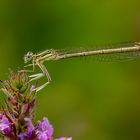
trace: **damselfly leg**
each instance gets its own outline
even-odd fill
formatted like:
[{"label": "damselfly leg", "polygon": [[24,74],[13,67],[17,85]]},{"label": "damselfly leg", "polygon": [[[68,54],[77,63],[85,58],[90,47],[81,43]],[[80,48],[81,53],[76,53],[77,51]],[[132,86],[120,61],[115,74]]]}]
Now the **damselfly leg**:
[{"label": "damselfly leg", "polygon": [[41,90],[49,84],[51,80],[51,78],[46,68],[43,64],[44,63],[38,62],[36,62],[36,66],[37,64],[42,71],[42,73],[35,74],[33,75],[28,76],[31,77],[30,81],[36,80],[41,78],[45,76],[46,76],[48,81],[44,84],[34,89],[34,90],[38,91],[37,92]]},{"label": "damselfly leg", "polygon": [[29,77],[30,79],[31,77],[30,82],[41,78],[45,75],[42,73],[38,73],[36,74],[30,75]]},{"label": "damselfly leg", "polygon": [[[39,74],[35,74],[28,76],[31,78],[30,81],[30,82],[36,80],[37,80],[45,76],[43,73],[37,73]],[[40,91],[41,90],[45,87],[50,83],[49,79],[46,83],[34,89],[36,92]]]},{"label": "damselfly leg", "polygon": [[30,67],[32,67],[32,70],[20,70],[20,72],[25,72],[25,71],[30,73],[34,73],[34,69],[36,65],[41,69],[42,73],[40,73],[29,75],[30,80],[29,81],[29,82],[37,80],[42,78],[46,76],[47,78],[47,82],[44,84],[34,89],[36,92],[40,91],[41,90],[49,84],[51,80],[51,78],[49,74],[49,73],[46,68],[43,64],[44,63],[38,62],[30,64],[24,66],[25,68]]},{"label": "damselfly leg", "polygon": [[36,65],[41,69],[42,73],[39,73],[28,76],[32,79],[28,80],[31,82],[32,81],[37,80],[45,76],[46,76],[48,81],[44,84],[34,89],[35,90],[38,92],[40,90],[41,90],[49,84],[51,80],[51,78],[49,74],[49,73],[46,68],[43,64],[43,63],[40,62],[36,62],[36,64],[31,64],[24,66],[26,67],[33,66],[33,68],[32,72],[34,72],[34,66]]}]

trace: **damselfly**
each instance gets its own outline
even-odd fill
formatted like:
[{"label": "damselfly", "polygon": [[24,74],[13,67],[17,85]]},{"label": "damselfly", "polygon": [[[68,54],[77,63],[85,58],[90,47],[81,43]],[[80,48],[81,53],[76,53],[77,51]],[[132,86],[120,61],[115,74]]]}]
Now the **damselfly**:
[{"label": "damselfly", "polygon": [[[44,84],[36,88],[35,90],[38,91],[42,89],[50,83],[51,79],[51,78],[44,64],[45,61],[49,61],[51,60],[53,61],[58,60],[75,57],[88,56],[102,56],[111,54],[120,55],[129,56],[126,54],[133,53],[132,57],[135,56],[136,58],[140,55],[138,55],[140,52],[140,42],[136,42],[132,43],[121,43],[121,46],[116,48],[100,49],[92,49],[94,48],[89,49],[69,50],[62,50],[48,49],[44,51],[39,53],[35,53],[29,52],[24,56],[24,62],[26,63],[30,61],[32,61],[32,63],[28,65],[24,66],[26,67],[31,66],[33,67],[33,73],[35,69],[36,64],[41,70],[41,73],[35,74],[28,76],[31,78],[30,81],[36,80],[41,78],[44,76],[48,77],[47,78],[47,82]],[[131,58],[131,55],[128,57]]]}]

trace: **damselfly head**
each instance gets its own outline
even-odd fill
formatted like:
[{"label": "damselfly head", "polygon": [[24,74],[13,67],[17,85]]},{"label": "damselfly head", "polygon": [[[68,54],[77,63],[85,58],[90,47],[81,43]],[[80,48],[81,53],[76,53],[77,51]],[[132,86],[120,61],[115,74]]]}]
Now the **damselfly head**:
[{"label": "damselfly head", "polygon": [[24,54],[24,63],[26,63],[32,60],[33,56],[33,53],[29,51],[25,56]]}]

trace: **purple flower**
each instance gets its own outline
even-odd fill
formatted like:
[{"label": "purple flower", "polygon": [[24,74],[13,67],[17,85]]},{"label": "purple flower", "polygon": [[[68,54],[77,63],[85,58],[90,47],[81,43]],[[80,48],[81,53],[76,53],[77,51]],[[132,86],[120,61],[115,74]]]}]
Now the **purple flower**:
[{"label": "purple flower", "polygon": [[[27,132],[23,133],[20,134],[19,137],[20,140],[29,139],[45,140],[53,140],[52,135],[53,137],[53,128],[51,124],[49,122],[47,118],[43,118],[43,119],[42,123],[41,121],[38,121],[38,125],[35,127],[32,123],[31,119],[27,118],[25,118],[26,123],[27,121],[28,128]],[[53,139],[56,140],[72,140],[72,138],[66,138],[62,137],[58,139]]]},{"label": "purple flower", "polygon": [[1,115],[0,113],[0,131],[2,132],[7,136],[9,136],[12,131],[11,126],[12,128],[12,124],[6,116],[2,113]]},{"label": "purple flower", "polygon": [[27,132],[19,134],[19,139],[21,140],[26,139],[29,138],[27,139],[35,138],[36,137],[35,132],[35,128],[32,123],[32,122],[29,118],[25,118],[25,122],[26,121],[28,125],[28,129]]},{"label": "purple flower", "polygon": [[47,118],[43,118],[44,121],[42,122],[38,121],[39,125],[36,127],[37,129],[36,133],[39,140],[51,140],[52,139],[53,131],[53,127],[52,126],[49,122]]},{"label": "purple flower", "polygon": [[31,93],[35,88],[35,86],[33,84],[30,89]]},{"label": "purple flower", "polygon": [[53,131],[53,127],[52,126],[49,122],[47,118],[42,119],[44,120],[43,122],[39,121],[38,120],[38,124],[35,128],[33,125],[31,119],[27,118],[25,118],[25,122],[26,121],[28,125],[28,129],[27,132],[23,133],[22,132],[19,136],[19,139],[21,140],[29,138],[27,139],[36,138],[39,140],[52,140]]},{"label": "purple flower", "polygon": [[2,81],[0,79],[0,83],[1,83],[3,87],[2,90],[6,95],[5,102],[5,107],[0,110],[0,134],[2,134],[4,138],[4,139],[13,140],[72,140],[72,138],[68,138],[62,137],[57,139],[53,138],[53,128],[51,124],[49,122],[47,118],[43,118],[43,121],[38,121],[37,125],[33,125],[32,120],[34,116],[34,109],[36,102],[36,86],[31,86],[30,82],[32,78],[32,76],[28,77],[26,71],[22,71],[22,70],[17,73],[11,72],[8,80]]}]

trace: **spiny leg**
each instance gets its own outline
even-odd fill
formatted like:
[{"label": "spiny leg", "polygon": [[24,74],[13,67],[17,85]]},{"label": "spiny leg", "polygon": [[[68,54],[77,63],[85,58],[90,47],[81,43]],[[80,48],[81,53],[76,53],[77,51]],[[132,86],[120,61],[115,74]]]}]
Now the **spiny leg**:
[{"label": "spiny leg", "polygon": [[44,84],[34,89],[36,92],[37,92],[43,89],[44,88],[50,83],[51,79],[51,78],[46,68],[42,63],[36,62],[36,63],[39,67],[43,73],[34,74],[29,76],[31,78],[30,81],[33,81],[41,78],[45,76],[47,77],[48,81]]},{"label": "spiny leg", "polygon": [[34,66],[36,65],[32,63],[32,64],[25,65],[24,68],[29,67],[31,67],[32,65],[33,69],[32,70],[28,70],[24,69],[25,70],[20,70],[20,72],[24,72],[33,73],[34,72]]},{"label": "spiny leg", "polygon": [[37,62],[37,64],[40,68],[42,71],[45,77],[46,76],[49,82],[50,80],[51,82],[51,78],[49,74],[49,73],[46,68],[42,63]]},{"label": "spiny leg", "polygon": [[29,80],[30,82],[41,78],[45,75],[42,73],[37,73],[39,74],[34,74],[29,76],[29,78],[32,78]]},{"label": "spiny leg", "polygon": [[[37,73],[39,74],[30,75],[29,77],[33,79],[30,79],[30,82],[34,80],[36,80],[41,78],[45,75],[42,73]],[[46,82],[46,83],[32,90],[35,90],[37,92],[44,88],[45,87],[50,83],[48,82]],[[35,78],[32,78],[33,77]]]},{"label": "spiny leg", "polygon": [[32,64],[28,64],[28,65],[23,66],[25,67],[29,67],[34,65]]},{"label": "spiny leg", "polygon": [[37,92],[41,90],[47,86],[50,82],[49,81],[44,84],[35,89],[36,91]]},{"label": "spiny leg", "polygon": [[30,72],[34,72],[35,66],[36,65],[34,60],[33,59],[32,64],[25,65],[24,68],[29,67],[33,66],[32,67],[32,70],[27,70]]},{"label": "spiny leg", "polygon": [[24,72],[31,73],[34,71],[30,70],[20,70],[20,72]]},{"label": "spiny leg", "polygon": [[[29,76],[30,79],[31,77],[30,82],[41,78],[44,76],[46,76],[48,80],[46,83],[34,89],[36,92],[40,91],[41,90],[49,84],[51,80],[51,78],[46,68],[42,63],[38,62],[36,62],[36,64],[33,62],[34,63],[24,66],[25,67],[33,66],[33,70],[26,70],[27,72],[34,72],[34,66],[37,65],[38,65],[41,70],[43,73],[34,74]],[[21,71],[25,71],[25,70],[21,70]]]},{"label": "spiny leg", "polygon": [[[44,77],[44,74],[43,73],[38,73],[38,74],[31,75],[29,77],[33,79],[30,79],[30,83],[31,81],[36,80],[41,78]],[[37,92],[41,90],[44,88],[50,83],[50,81],[47,81],[46,83],[32,90],[35,90]],[[34,78],[33,78],[34,77]]]},{"label": "spiny leg", "polygon": [[44,88],[50,83],[51,79],[51,78],[45,66],[41,63],[37,62],[37,64],[42,71],[44,73],[42,73],[37,74],[37,77],[35,73],[35,75],[31,75],[30,77],[36,77],[31,80],[34,80],[39,79],[44,76],[46,76],[48,80],[46,83],[34,89],[36,92],[37,92],[43,89]]}]

